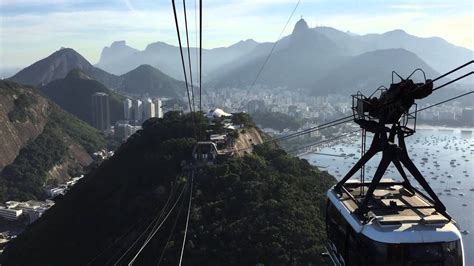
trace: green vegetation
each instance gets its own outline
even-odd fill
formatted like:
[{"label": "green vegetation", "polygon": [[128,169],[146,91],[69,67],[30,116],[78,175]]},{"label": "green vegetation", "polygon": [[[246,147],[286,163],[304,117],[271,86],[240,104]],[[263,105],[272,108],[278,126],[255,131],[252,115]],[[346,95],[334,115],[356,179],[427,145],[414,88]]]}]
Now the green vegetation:
[{"label": "green vegetation", "polygon": [[236,113],[232,115],[231,121],[232,123],[238,125],[242,125],[245,127],[254,127],[256,126],[252,118],[249,114],[245,113]]},{"label": "green vegetation", "polygon": [[[0,201],[17,200],[43,199],[45,196],[43,188],[45,184],[49,179],[48,173],[53,167],[62,163],[66,159],[74,159],[69,157],[68,153],[69,149],[76,149],[70,145],[76,143],[84,147],[88,153],[94,152],[106,146],[106,141],[99,131],[89,126],[84,122],[70,114],[63,111],[56,105],[50,103],[44,107],[47,107],[45,121],[40,121],[44,123],[43,131],[35,138],[30,140],[20,151],[14,161],[0,171]],[[33,117],[31,109],[38,109],[37,103],[41,96],[33,88],[21,86],[12,82],[2,81],[0,84],[0,93],[8,97],[16,96],[14,101],[15,109],[7,115],[16,122],[20,117],[22,122],[31,121]],[[68,168],[68,171],[72,173],[79,169]],[[39,121],[33,121],[34,124]]]},{"label": "green vegetation", "polygon": [[60,163],[67,151],[67,148],[61,140],[60,128],[53,123],[47,123],[44,130],[36,139],[32,141],[24,148],[20,152],[13,163],[4,168],[1,173],[2,177],[0,180],[1,191],[0,196],[0,201],[3,202],[7,200],[21,200],[40,199],[45,197],[43,187],[47,178],[47,172],[55,165]]},{"label": "green vegetation", "polygon": [[302,119],[295,118],[283,113],[275,112],[259,112],[252,114],[252,115],[255,120],[255,122],[263,128],[270,128],[281,131],[285,129],[296,130],[300,128],[304,123],[305,121]]},{"label": "green vegetation", "polygon": [[[189,265],[317,265],[323,263],[319,256],[325,235],[321,209],[325,191],[335,180],[330,176],[317,170],[305,161],[287,155],[284,151],[268,146],[256,146],[255,153],[239,158],[232,158],[201,169],[195,176],[193,201],[184,264]],[[3,264],[70,265],[101,265],[116,261],[143,231],[153,217],[157,216],[170,194],[176,192],[173,187],[183,188],[187,178],[181,167],[182,161],[189,160],[194,143],[194,129],[191,115],[170,111],[163,119],[153,118],[143,123],[143,129],[134,135],[118,149],[115,155],[90,173],[38,221],[33,224],[6,248],[3,258]],[[139,265],[157,264],[160,249],[167,247],[163,260],[163,265],[177,265],[186,212],[184,207],[177,221],[176,230],[172,229],[177,212],[173,213],[135,263]],[[206,119],[197,118],[197,135],[204,134],[207,127]],[[130,262],[130,256],[125,256],[124,264]],[[171,231],[170,242],[166,241]]]},{"label": "green vegetation", "polygon": [[52,110],[50,113],[50,121],[55,124],[66,134],[85,148],[88,153],[91,154],[96,151],[106,146],[106,141],[104,137],[100,131],[90,126],[86,123],[78,119],[74,116],[68,113],[63,111],[57,106],[51,106]]},{"label": "green vegetation", "polygon": [[21,94],[14,101],[14,109],[8,113],[8,117],[11,122],[15,122],[17,121],[21,122],[25,122],[29,119],[33,119],[33,117],[29,111],[28,110],[31,106],[37,103],[36,99],[35,99],[34,95],[30,94],[29,95]]},{"label": "green vegetation", "polygon": [[61,110],[56,106],[52,105],[49,117],[42,133],[35,139],[31,141],[23,148],[15,159],[13,163],[4,168],[0,174],[2,178],[0,180],[0,201],[13,200],[43,199],[45,196],[43,188],[48,178],[47,173],[52,167],[61,163],[66,155],[68,149],[68,145],[65,139],[71,139],[77,142],[85,148],[87,152],[92,153],[105,146],[105,141],[98,131],[89,126],[84,122]]},{"label": "green vegetation", "polygon": [[[323,263],[320,255],[323,250],[323,242],[325,234],[321,208],[325,193],[333,181],[332,177],[318,171],[307,162],[288,155],[282,150],[260,145],[256,147],[255,153],[241,158],[235,158],[204,170],[195,177],[195,193],[188,237],[186,263],[191,265],[319,265]],[[181,245],[182,233],[178,231],[169,243],[164,263],[170,265],[176,264]]]}]

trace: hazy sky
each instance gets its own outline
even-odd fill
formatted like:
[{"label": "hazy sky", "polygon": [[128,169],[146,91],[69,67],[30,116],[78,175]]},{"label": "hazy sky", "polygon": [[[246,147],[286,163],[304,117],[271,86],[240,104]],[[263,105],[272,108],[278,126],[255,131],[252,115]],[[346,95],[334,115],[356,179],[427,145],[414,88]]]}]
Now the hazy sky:
[{"label": "hazy sky", "polygon": [[[151,42],[162,41],[176,45],[177,40],[172,11],[171,1],[165,0],[146,1],[140,0],[0,0],[0,68],[15,66],[23,67],[43,58],[63,46],[74,48],[94,64],[98,61],[102,48],[117,40],[126,40],[128,45],[142,50]],[[357,34],[380,33],[395,29],[402,29],[411,34],[423,37],[439,36],[456,45],[474,49],[474,1],[390,1],[302,0],[284,35],[290,34],[294,24],[302,15],[311,27],[319,25],[329,26],[345,31],[350,31]],[[297,1],[293,0],[203,0],[204,10],[203,42],[206,48],[227,46],[243,39],[253,38],[257,41],[275,41]],[[194,32],[194,0],[186,1],[190,31]],[[182,19],[182,1],[178,1],[179,15]]]}]

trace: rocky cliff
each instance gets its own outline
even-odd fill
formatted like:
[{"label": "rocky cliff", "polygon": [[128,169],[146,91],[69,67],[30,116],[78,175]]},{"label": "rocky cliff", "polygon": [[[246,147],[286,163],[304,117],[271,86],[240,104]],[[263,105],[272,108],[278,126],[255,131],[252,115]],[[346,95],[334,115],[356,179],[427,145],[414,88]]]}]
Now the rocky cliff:
[{"label": "rocky cliff", "polygon": [[13,162],[21,149],[27,144],[29,140],[34,139],[42,132],[47,120],[47,113],[48,101],[42,97],[38,97],[30,88],[14,88],[12,83],[6,83],[4,82],[0,88],[0,124],[2,125],[0,128],[0,169]]},{"label": "rocky cliff", "polygon": [[0,81],[0,142],[0,200],[43,198],[43,188],[44,184],[60,182],[69,179],[71,175],[81,171],[92,162],[91,153],[105,145],[105,141],[99,132],[77,118],[66,112],[40,94],[36,89],[7,81]]}]

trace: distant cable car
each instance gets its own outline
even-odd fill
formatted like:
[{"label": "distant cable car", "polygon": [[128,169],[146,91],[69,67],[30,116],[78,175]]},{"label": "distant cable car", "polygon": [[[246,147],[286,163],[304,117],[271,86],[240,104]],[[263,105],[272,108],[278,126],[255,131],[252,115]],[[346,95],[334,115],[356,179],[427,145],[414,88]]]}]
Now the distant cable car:
[{"label": "distant cable car", "polygon": [[[335,265],[440,265],[464,265],[463,245],[460,230],[446,211],[446,208],[409,157],[404,138],[415,133],[416,125],[416,105],[414,100],[424,98],[432,93],[433,82],[415,83],[408,78],[404,79],[394,72],[401,80],[398,84],[393,82],[389,89],[379,89],[375,92],[381,92],[379,98],[370,96],[366,97],[360,93],[353,95],[353,110],[354,120],[362,129],[362,156],[342,180],[327,192],[326,227],[328,240],[327,249],[330,256]],[[364,165],[378,152],[382,152],[382,158],[371,182],[364,182]],[[388,167],[392,163],[405,181],[399,182],[382,179]],[[412,186],[405,173],[404,166],[429,196]],[[370,148],[365,152],[366,131],[374,134]],[[360,182],[349,179],[362,168]],[[413,105],[415,112],[408,112]]]},{"label": "distant cable car", "polygon": [[193,148],[192,157],[195,162],[200,163],[208,163],[206,164],[212,163],[216,160],[218,155],[219,155],[218,151],[217,146],[214,142],[210,141],[200,141],[195,144]]}]

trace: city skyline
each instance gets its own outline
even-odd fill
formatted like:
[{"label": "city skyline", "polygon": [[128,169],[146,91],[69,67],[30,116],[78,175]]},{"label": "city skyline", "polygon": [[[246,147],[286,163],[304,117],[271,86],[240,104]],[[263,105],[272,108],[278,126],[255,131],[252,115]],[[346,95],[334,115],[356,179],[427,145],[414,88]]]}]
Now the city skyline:
[{"label": "city skyline", "polygon": [[[141,50],[151,42],[162,41],[176,46],[177,41],[172,14],[171,2],[165,1],[155,2],[140,0],[102,1],[98,2],[87,0],[74,1],[70,0],[23,0],[19,1],[3,0],[0,3],[0,54],[1,68],[12,67],[24,67],[44,57],[63,46],[73,48],[86,57],[92,64],[97,62],[103,47],[108,46],[114,41],[126,40],[128,45]],[[410,34],[422,37],[440,37],[453,44],[471,49],[474,48],[472,32],[474,28],[473,3],[469,1],[422,1],[415,3],[407,1],[330,1],[308,0],[300,3],[283,36],[290,34],[294,24],[302,15],[311,27],[323,25],[356,34],[381,33],[401,28]],[[228,46],[241,40],[253,39],[259,42],[274,42],[280,33],[297,1],[281,0],[212,1],[204,1],[203,34],[204,48],[211,48]],[[187,1],[188,17],[191,32],[190,39],[195,41],[194,30],[194,1]],[[177,2],[178,15],[182,20],[182,2]]]}]

